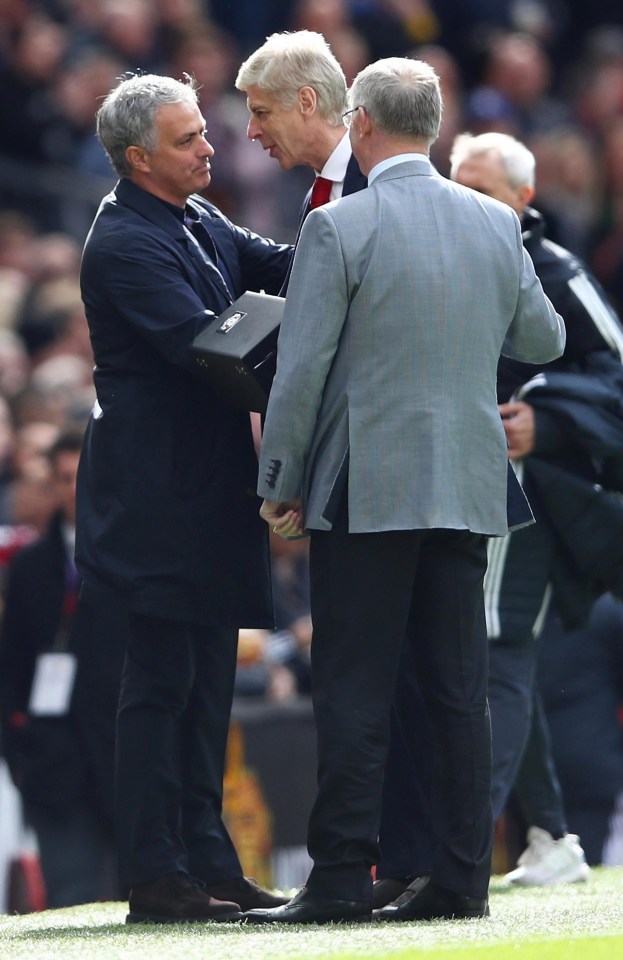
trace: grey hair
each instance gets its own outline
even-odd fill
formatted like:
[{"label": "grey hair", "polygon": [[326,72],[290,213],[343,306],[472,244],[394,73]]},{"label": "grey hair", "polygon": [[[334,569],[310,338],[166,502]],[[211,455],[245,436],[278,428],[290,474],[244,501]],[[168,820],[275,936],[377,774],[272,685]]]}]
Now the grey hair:
[{"label": "grey hair", "polygon": [[455,138],[450,156],[451,168],[450,176],[455,181],[460,165],[473,157],[491,153],[498,156],[505,170],[507,181],[510,187],[515,188],[527,185],[534,188],[536,163],[533,153],[523,144],[512,136],[498,132],[486,132],[476,136],[466,133],[460,135]]},{"label": "grey hair", "polygon": [[235,83],[237,90],[246,91],[251,86],[256,86],[272,95],[287,109],[295,105],[300,88],[310,86],[316,92],[319,115],[335,127],[341,123],[341,115],[346,109],[347,84],[343,70],[323,36],[316,32],[303,30],[298,32],[273,33],[240,67]]},{"label": "grey hair", "polygon": [[185,76],[184,82],[168,77],[151,74],[124,76],[118,85],[107,95],[97,113],[97,134],[118,176],[128,176],[131,170],[126,157],[126,149],[132,145],[142,147],[152,154],[158,147],[155,125],[156,114],[161,105],[183,102],[193,104],[198,103],[197,84],[193,77]]},{"label": "grey hair", "polygon": [[441,122],[443,103],[439,79],[433,68],[426,62],[409,58],[392,57],[376,61],[364,68],[356,77],[349,93],[349,106],[354,107],[363,106],[375,125],[384,133],[394,136],[414,138],[429,145],[435,141],[438,135]]}]

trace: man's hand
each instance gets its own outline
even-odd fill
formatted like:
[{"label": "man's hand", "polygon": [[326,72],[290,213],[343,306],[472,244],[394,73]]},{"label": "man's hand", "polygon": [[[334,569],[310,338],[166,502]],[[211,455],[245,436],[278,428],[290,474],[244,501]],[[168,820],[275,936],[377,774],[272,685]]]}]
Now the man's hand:
[{"label": "man's hand", "polygon": [[534,449],[535,443],[535,420],[532,407],[524,402],[511,402],[499,405],[499,410],[509,446],[508,451],[508,457],[513,460],[530,454]]},{"label": "man's hand", "polygon": [[264,500],[259,514],[271,527],[274,533],[286,539],[292,539],[303,536],[304,527],[303,522],[302,502],[299,497],[290,501],[282,502],[276,502]]}]

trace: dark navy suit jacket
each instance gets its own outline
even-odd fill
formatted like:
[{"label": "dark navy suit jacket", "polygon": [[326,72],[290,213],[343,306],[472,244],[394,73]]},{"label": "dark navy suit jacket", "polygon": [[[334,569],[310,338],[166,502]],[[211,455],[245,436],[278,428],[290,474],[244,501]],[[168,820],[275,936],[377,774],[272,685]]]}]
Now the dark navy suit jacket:
[{"label": "dark navy suit jacket", "polygon": [[188,202],[209,233],[204,239],[229,280],[227,287],[217,265],[209,264],[184,227],[181,212],[123,178],[101,205],[86,242],[81,273],[81,285],[95,359],[97,403],[87,429],[78,478],[76,560],[87,591],[122,591],[130,611],[192,622],[234,627],[272,625],[266,524],[259,518],[256,488],[257,466],[248,413],[229,407],[216,396],[189,355],[189,346],[202,328],[247,289],[277,294],[285,277],[291,250],[235,226],[208,202],[194,195]]}]

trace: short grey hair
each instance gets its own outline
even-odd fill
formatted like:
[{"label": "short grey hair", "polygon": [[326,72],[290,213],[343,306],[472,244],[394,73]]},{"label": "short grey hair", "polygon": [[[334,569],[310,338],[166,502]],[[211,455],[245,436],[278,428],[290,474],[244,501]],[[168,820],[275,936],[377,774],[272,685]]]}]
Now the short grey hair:
[{"label": "short grey hair", "polygon": [[356,77],[349,93],[349,105],[354,108],[360,106],[364,107],[374,124],[383,132],[389,135],[416,139],[429,145],[437,139],[441,122],[443,103],[439,79],[433,68],[426,62],[409,58],[393,57],[379,60],[365,67]]},{"label": "short grey hair", "polygon": [[452,179],[456,180],[459,168],[462,164],[473,157],[485,154],[495,154],[503,165],[509,187],[516,188],[526,185],[534,188],[536,163],[533,153],[522,143],[510,135],[498,132],[486,132],[475,136],[468,133],[461,134],[455,138],[450,155],[451,168],[450,175]]},{"label": "short grey hair", "polygon": [[158,110],[163,104],[183,103],[198,104],[197,84],[193,77],[186,76],[183,82],[169,77],[151,74],[123,76],[118,85],[107,95],[97,113],[97,134],[118,176],[129,176],[131,169],[125,156],[128,146],[140,146],[152,154],[158,147],[155,119]]},{"label": "short grey hair", "polygon": [[240,67],[235,83],[236,88],[246,92],[250,86],[256,86],[275,97],[287,110],[296,104],[299,89],[307,85],[316,91],[319,115],[335,127],[341,123],[341,115],[346,109],[347,84],[343,70],[323,36],[317,32],[302,30],[295,32],[273,33]]}]

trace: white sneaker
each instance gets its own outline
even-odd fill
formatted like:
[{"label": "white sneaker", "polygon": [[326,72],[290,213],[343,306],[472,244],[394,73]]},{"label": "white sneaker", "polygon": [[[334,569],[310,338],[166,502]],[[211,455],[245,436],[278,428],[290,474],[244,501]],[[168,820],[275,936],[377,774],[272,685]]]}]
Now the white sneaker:
[{"label": "white sneaker", "polygon": [[518,867],[503,878],[503,883],[527,886],[541,886],[582,881],[586,881],[591,871],[585,860],[585,856],[577,835],[567,834],[555,841],[547,831],[534,826],[529,828],[527,835],[528,846],[518,859]]}]

